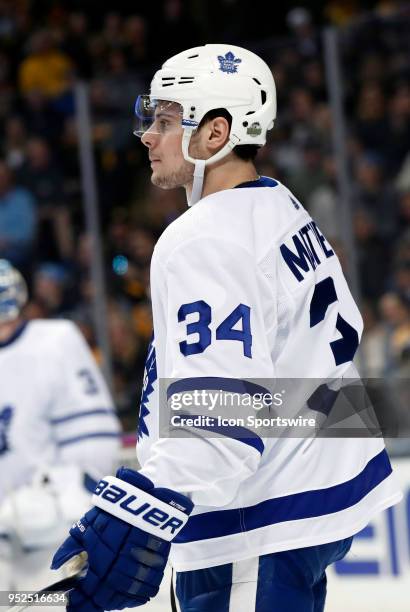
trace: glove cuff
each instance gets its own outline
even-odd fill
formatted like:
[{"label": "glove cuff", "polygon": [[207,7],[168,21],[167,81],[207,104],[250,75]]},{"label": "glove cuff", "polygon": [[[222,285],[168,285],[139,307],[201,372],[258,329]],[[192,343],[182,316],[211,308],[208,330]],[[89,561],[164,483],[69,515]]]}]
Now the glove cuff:
[{"label": "glove cuff", "polygon": [[148,478],[139,472],[125,466],[121,466],[117,471],[115,475],[118,479],[122,480],[144,491],[148,491],[152,492],[154,488],[154,483]]},{"label": "glove cuff", "polygon": [[[192,503],[186,497],[187,506],[186,510],[179,502],[177,509],[173,504],[173,499],[166,502],[147,491],[121,479],[111,476],[107,476],[99,482],[94,492],[92,499],[93,504],[129,524],[166,541],[171,542],[185,525],[192,509]],[[184,496],[175,494],[179,499]],[[155,493],[154,487],[151,492]]]}]

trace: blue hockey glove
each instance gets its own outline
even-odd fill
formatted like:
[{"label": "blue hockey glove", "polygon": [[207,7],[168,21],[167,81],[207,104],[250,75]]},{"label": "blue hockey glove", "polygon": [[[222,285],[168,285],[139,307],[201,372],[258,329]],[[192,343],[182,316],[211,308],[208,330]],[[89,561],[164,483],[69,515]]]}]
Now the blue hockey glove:
[{"label": "blue hockey glove", "polygon": [[104,610],[115,610],[144,605],[157,594],[169,554],[171,542],[185,524],[193,508],[193,503],[186,496],[164,488],[156,488],[149,479],[131,469],[123,467],[117,471],[116,477],[109,476],[101,480],[96,487],[92,500],[95,506],[73,525],[69,536],[56,552],[52,562],[52,569],[56,569],[84,550],[88,556],[88,567],[86,575],[78,580],[76,588],[69,593],[69,603],[66,609],[70,612],[100,612]]}]

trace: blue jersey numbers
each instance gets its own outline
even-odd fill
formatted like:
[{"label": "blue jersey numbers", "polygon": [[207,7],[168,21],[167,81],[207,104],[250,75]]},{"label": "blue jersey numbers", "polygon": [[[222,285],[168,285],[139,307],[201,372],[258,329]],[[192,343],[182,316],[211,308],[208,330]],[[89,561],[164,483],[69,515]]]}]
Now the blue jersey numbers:
[{"label": "blue jersey numbers", "polygon": [[9,443],[9,430],[11,425],[14,409],[12,406],[6,406],[4,407],[0,407],[0,456],[10,450]]},{"label": "blue jersey numbers", "polygon": [[[178,322],[184,322],[188,315],[193,313],[197,313],[197,320],[186,324],[186,332],[187,336],[195,334],[197,335],[194,341],[189,342],[185,340],[179,343],[181,353],[185,356],[201,353],[212,343],[212,333],[210,327],[212,319],[212,311],[210,306],[203,300],[199,300],[194,302],[182,305],[178,311]],[[233,340],[242,342],[244,356],[252,359],[252,339],[250,319],[250,307],[240,303],[217,327],[215,337],[216,340]]]},{"label": "blue jersey numbers", "polygon": [[202,300],[182,305],[178,312],[178,322],[185,321],[187,316],[192,313],[198,313],[199,316],[198,321],[187,324],[186,329],[187,335],[198,334],[199,338],[197,342],[188,343],[187,341],[180,342],[180,349],[182,354],[186,356],[201,353],[210,345],[212,340],[209,326],[212,317],[211,308],[207,303]]},{"label": "blue jersey numbers", "polygon": [[88,395],[94,395],[98,393],[99,389],[93,373],[87,368],[83,368],[77,372],[78,378],[82,379],[84,387],[83,388],[83,392]]},{"label": "blue jersey numbers", "polygon": [[[216,330],[216,340],[237,340],[243,342],[243,352],[244,356],[251,358],[252,337],[250,323],[250,307],[240,303],[225,320],[220,324]],[[242,329],[233,329],[241,320]]]},{"label": "blue jersey numbers", "polygon": [[[357,331],[338,313],[336,323],[336,328],[342,336],[340,339],[330,342],[330,346],[333,354],[336,365],[338,365],[352,361],[359,343],[359,339]],[[312,328],[324,320],[329,306],[339,300],[336,291],[333,279],[329,276],[316,284],[310,305],[310,327]]]}]

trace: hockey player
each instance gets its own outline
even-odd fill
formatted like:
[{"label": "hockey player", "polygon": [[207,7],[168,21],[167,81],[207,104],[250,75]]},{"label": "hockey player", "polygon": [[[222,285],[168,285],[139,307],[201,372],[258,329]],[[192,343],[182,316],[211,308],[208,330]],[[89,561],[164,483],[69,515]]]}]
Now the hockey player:
[{"label": "hockey player", "polygon": [[17,589],[28,590],[40,588],[56,578],[49,568],[50,555],[74,519],[91,506],[90,492],[103,474],[114,469],[118,459],[120,425],[114,411],[111,397],[88,346],[75,325],[68,320],[41,320],[25,321],[21,313],[27,298],[26,284],[20,273],[5,260],[0,260],[0,578],[0,590]]},{"label": "hockey player", "polygon": [[271,178],[259,177],[253,161],[258,148],[263,146],[276,117],[275,83],[268,67],[257,55],[233,45],[213,44],[188,50],[170,58],[154,76],[149,95],[140,97],[136,102],[137,133],[148,150],[154,184],[165,189],[185,187],[190,208],[167,228],[156,245],[151,266],[151,291],[155,335],[149,350],[140,415],[138,454],[141,465],[139,473],[124,469],[100,482],[93,497],[95,507],[79,521],[52,560],[55,568],[83,550],[88,552],[88,572],[71,594],[69,610],[87,612],[142,605],[156,594],[169,555],[176,577],[176,595],[181,612],[320,612],[324,609],[327,565],[347,554],[353,537],[377,513],[401,500],[382,439],[262,436],[232,427],[205,438],[194,426],[182,437],[160,436],[159,418],[164,406],[159,383],[168,381],[167,398],[187,392],[235,392],[249,387],[249,379],[339,379],[355,370],[352,361],[362,333],[362,319],[347,286],[336,253],[304,208],[284,185]]}]

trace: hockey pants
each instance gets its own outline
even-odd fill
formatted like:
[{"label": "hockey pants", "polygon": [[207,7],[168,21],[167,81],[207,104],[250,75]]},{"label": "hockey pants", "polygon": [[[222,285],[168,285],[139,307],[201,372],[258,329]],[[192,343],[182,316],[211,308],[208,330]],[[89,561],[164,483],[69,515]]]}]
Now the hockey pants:
[{"label": "hockey pants", "polygon": [[326,568],[332,563],[343,558],[351,547],[352,537],[343,540],[315,546],[264,555],[259,557],[205,569],[177,573],[174,581],[177,603],[177,609],[181,612],[323,612],[326,598]]}]

